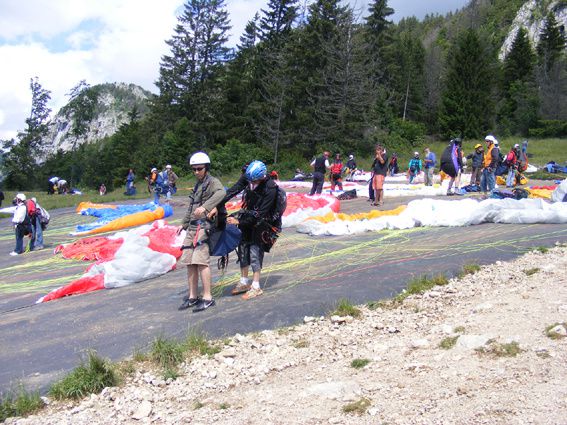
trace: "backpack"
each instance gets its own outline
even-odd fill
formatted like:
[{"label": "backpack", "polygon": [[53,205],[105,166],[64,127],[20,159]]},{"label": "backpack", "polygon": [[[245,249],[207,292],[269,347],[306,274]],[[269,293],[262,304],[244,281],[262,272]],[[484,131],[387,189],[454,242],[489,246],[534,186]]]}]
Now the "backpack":
[{"label": "backpack", "polygon": [[281,219],[287,207],[287,195],[285,191],[279,186],[277,186],[277,194],[276,201],[272,218],[272,223],[281,224]]},{"label": "backpack", "polygon": [[26,204],[27,214],[30,218],[31,219],[35,217],[37,213],[37,208],[36,203],[32,200],[30,199],[26,201]]},{"label": "backpack", "polygon": [[38,205],[37,207],[37,211],[39,215],[41,227],[42,227],[42,231],[46,229],[50,221],[50,214],[42,207]]},{"label": "backpack", "polygon": [[342,167],[343,167],[342,163],[333,163],[330,169],[332,175],[336,176],[340,176],[342,172]]}]

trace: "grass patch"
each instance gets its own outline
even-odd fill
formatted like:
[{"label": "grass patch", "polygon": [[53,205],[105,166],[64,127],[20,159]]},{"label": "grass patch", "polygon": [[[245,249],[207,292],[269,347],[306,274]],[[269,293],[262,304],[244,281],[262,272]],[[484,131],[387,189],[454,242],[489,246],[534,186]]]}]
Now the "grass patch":
[{"label": "grass patch", "polygon": [[509,343],[500,343],[494,342],[490,343],[487,347],[482,347],[476,350],[478,353],[492,355],[496,357],[514,357],[522,352],[518,342],[513,341]]},{"label": "grass patch", "polygon": [[115,366],[110,362],[100,357],[93,351],[89,351],[87,361],[84,361],[60,381],[54,384],[49,391],[49,395],[54,398],[59,400],[64,399],[78,399],[93,393],[99,393],[106,387],[116,386],[119,381],[115,370]]},{"label": "grass patch", "polygon": [[527,276],[531,276],[540,271],[540,268],[532,268],[524,270],[524,272]]},{"label": "grass patch", "polygon": [[370,400],[366,398],[361,398],[360,400],[345,405],[342,409],[343,413],[352,414],[362,415],[366,413],[368,408],[371,404]]},{"label": "grass patch", "polygon": [[144,362],[150,360],[149,355],[146,353],[145,353],[138,349],[137,348],[134,352],[132,357],[133,361],[138,362]]},{"label": "grass patch", "polygon": [[543,246],[540,246],[536,248],[536,252],[537,251],[543,254],[547,253],[549,250],[548,248]]},{"label": "grass patch", "polygon": [[480,265],[476,264],[467,264],[463,266],[463,274],[465,275],[477,273],[481,269]]},{"label": "grass patch", "polygon": [[447,337],[442,340],[439,344],[439,348],[447,350],[452,349],[455,345],[459,337],[460,336],[455,336],[451,337]]},{"label": "grass patch", "polygon": [[8,417],[23,417],[38,411],[44,407],[44,403],[40,397],[39,392],[27,392],[22,385],[16,392],[10,393],[5,396],[0,397],[0,422],[4,422]]},{"label": "grass patch", "polygon": [[193,410],[197,410],[202,408],[206,405],[205,404],[197,400],[192,405]]},{"label": "grass patch", "polygon": [[136,369],[136,362],[133,360],[127,360],[120,362],[118,365],[118,372],[123,376],[131,376],[135,373]]},{"label": "grass patch", "polygon": [[293,346],[298,349],[302,348],[306,348],[309,347],[309,343],[308,341],[303,339],[304,340],[301,340],[294,342]]},{"label": "grass patch", "polygon": [[561,180],[565,178],[567,178],[567,174],[559,172],[560,173],[550,173],[548,172],[544,169],[540,169],[533,173],[529,173],[528,175],[530,179],[541,180]]},{"label": "grass patch", "polygon": [[361,313],[360,309],[354,306],[348,299],[343,298],[338,301],[334,311],[330,314],[332,315],[345,316],[360,317]]},{"label": "grass patch", "polygon": [[197,333],[190,333],[186,339],[186,343],[187,351],[190,353],[202,355],[207,355],[210,357],[220,352],[221,348],[217,346],[213,345],[207,340],[205,336]]},{"label": "grass patch", "polygon": [[556,323],[545,328],[545,335],[550,338],[556,340],[561,339],[566,337],[560,333],[552,331],[555,327],[561,325],[566,328],[567,328],[567,323],[563,322],[564,323]]},{"label": "grass patch", "polygon": [[163,379],[166,380],[170,379],[174,380],[178,378],[180,376],[176,368],[174,367],[168,367],[163,370]]},{"label": "grass patch", "polygon": [[295,331],[295,328],[293,326],[290,326],[286,327],[278,328],[277,331],[276,331],[278,335],[283,336],[289,335],[291,333]]},{"label": "grass patch", "polygon": [[406,298],[411,295],[416,294],[421,294],[436,286],[440,286],[448,284],[448,280],[446,276],[442,274],[440,274],[429,279],[426,275],[414,278],[408,283],[407,288],[404,292],[400,293],[394,298],[394,302],[402,302]]},{"label": "grass patch", "polygon": [[221,403],[218,408],[221,410],[226,410],[230,408],[230,404],[226,403]]},{"label": "grass patch", "polygon": [[377,301],[371,301],[366,304],[367,306],[370,310],[375,310],[379,308],[386,309],[391,308],[391,300],[381,300]]},{"label": "grass patch", "polygon": [[153,342],[149,355],[151,361],[160,366],[165,370],[174,368],[183,361],[185,353],[185,348],[183,343],[167,339],[159,335]]},{"label": "grass patch", "polygon": [[361,369],[363,368],[370,363],[370,360],[368,359],[354,359],[351,363],[351,367],[355,368],[356,369]]},{"label": "grass patch", "polygon": [[465,331],[465,327],[463,326],[458,326],[453,329],[453,331],[456,333],[463,334]]}]

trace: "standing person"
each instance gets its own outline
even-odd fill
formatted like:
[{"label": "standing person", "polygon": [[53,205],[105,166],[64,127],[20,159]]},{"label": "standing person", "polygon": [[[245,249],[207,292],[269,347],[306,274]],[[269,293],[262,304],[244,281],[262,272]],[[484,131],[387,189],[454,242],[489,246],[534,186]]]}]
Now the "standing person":
[{"label": "standing person", "polygon": [[466,156],[466,159],[472,160],[472,171],[470,183],[472,185],[480,186],[480,181],[482,169],[484,154],[484,150],[482,144],[479,143],[474,146],[474,152]]},{"label": "standing person", "polygon": [[485,141],[487,146],[483,160],[483,167],[480,185],[481,185],[481,189],[485,194],[489,191],[492,192],[495,187],[495,176],[496,168],[500,159],[500,156],[497,139],[491,135],[485,136]]},{"label": "standing person", "polygon": [[330,168],[331,193],[335,190],[335,186],[338,185],[339,190],[343,191],[342,180],[342,176],[343,166],[340,154],[337,153]]},{"label": "standing person", "polygon": [[425,186],[433,186],[433,176],[434,170],[436,163],[436,154],[431,151],[429,147],[426,147],[424,151],[425,155],[424,161],[425,175]]},{"label": "standing person", "polygon": [[100,187],[99,188],[99,194],[100,196],[104,196],[105,195],[107,191],[106,187],[104,183],[101,183]]},{"label": "standing person", "polygon": [[508,171],[506,181],[506,187],[510,188],[515,186],[516,181],[517,165],[520,152],[520,148],[519,144],[515,144],[511,149],[506,156],[505,162],[508,167]]},{"label": "standing person", "polygon": [[5,197],[4,193],[1,189],[0,191],[0,207],[1,207],[3,200],[4,202]]},{"label": "standing person", "polygon": [[357,170],[357,165],[353,155],[351,154],[346,164],[347,172],[348,174],[346,178],[347,181],[351,181],[354,179],[354,175]]},{"label": "standing person", "polygon": [[410,184],[412,183],[414,178],[421,172],[422,168],[422,163],[418,152],[414,152],[414,158],[411,159],[408,164],[408,169],[407,173],[409,182]]},{"label": "standing person", "polygon": [[389,176],[393,176],[399,172],[398,159],[397,153],[394,152],[389,162],[388,166]]},{"label": "standing person", "polygon": [[134,185],[135,175],[134,170],[130,168],[127,175],[126,180],[126,188],[125,195],[130,196],[135,194],[135,189]]},{"label": "standing person", "polygon": [[[184,251],[178,263],[187,266],[189,295],[177,309],[184,310],[194,306],[193,312],[199,312],[216,305],[211,293],[211,284],[210,257],[206,231],[210,229],[212,225],[207,219],[207,214],[221,202],[226,194],[222,184],[218,179],[210,175],[210,159],[205,152],[197,152],[190,157],[190,164],[197,180],[192,192],[189,196],[189,206],[178,232],[183,229],[187,231],[183,245]],[[200,275],[203,288],[202,298],[198,296],[198,281]]]},{"label": "standing person", "polygon": [[172,170],[172,166],[168,164],[167,166],[166,164],[167,186],[167,191],[166,196],[167,202],[169,202],[171,198],[172,195],[176,193],[176,182],[178,179],[178,177],[174,171]]},{"label": "standing person", "polygon": [[309,164],[314,168],[313,177],[313,183],[309,195],[320,194],[322,193],[323,184],[325,175],[327,170],[330,166],[328,159],[330,155],[329,151],[325,151],[322,156],[315,159]]},{"label": "standing person", "polygon": [[375,149],[375,158],[372,165],[373,178],[372,179],[372,185],[374,193],[374,202],[371,204],[374,206],[383,206],[383,186],[386,175],[388,171],[388,156],[386,155],[386,151],[383,146],[379,144]]},{"label": "standing person", "polygon": [[24,236],[30,235],[32,230],[27,212],[26,197],[24,193],[18,193],[13,202],[15,206],[13,213],[12,223],[13,223],[15,230],[16,245],[14,251],[9,254],[12,256],[20,255],[24,253],[24,246],[23,242]]},{"label": "standing person", "polygon": [[[261,271],[263,264],[264,253],[272,246],[266,247],[265,231],[270,233],[272,226],[276,225],[273,221],[278,193],[278,188],[274,180],[267,176],[267,168],[263,162],[257,160],[250,163],[246,170],[245,175],[248,183],[243,196],[243,207],[236,217],[232,216],[228,217],[227,223],[237,225],[243,234],[237,251],[241,272],[241,282],[231,291],[234,295],[241,293],[245,289],[249,290],[241,297],[246,300],[259,296],[263,294],[260,284]],[[250,287],[248,287],[249,277],[249,268],[252,268],[253,275]]]},{"label": "standing person", "polygon": [[41,221],[40,206],[37,201],[38,200],[34,197],[27,201],[27,209],[28,215],[30,219],[32,227],[32,233],[29,247],[31,251],[44,249],[43,230]]},{"label": "standing person", "polygon": [[[463,167],[462,141],[459,137],[451,140],[448,146],[447,146],[442,154],[441,159],[440,169],[450,177],[447,193],[448,196],[461,193],[459,190],[460,180]],[[452,191],[453,183],[455,187],[454,191]]]}]

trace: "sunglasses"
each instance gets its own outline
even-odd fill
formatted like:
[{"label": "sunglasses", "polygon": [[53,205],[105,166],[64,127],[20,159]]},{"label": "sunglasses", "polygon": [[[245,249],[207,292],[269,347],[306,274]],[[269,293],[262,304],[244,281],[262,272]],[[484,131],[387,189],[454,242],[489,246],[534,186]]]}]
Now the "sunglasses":
[{"label": "sunglasses", "polygon": [[205,167],[192,167],[192,170],[195,172],[199,172],[205,169]]}]

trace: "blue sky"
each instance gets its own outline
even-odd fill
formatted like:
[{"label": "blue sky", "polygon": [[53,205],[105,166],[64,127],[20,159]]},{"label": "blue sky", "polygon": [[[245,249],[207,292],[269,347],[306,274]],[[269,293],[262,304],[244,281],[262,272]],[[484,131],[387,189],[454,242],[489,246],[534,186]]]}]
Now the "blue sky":
[{"label": "blue sky", "polygon": [[[184,6],[182,0],[0,0],[0,62],[3,66],[0,81],[0,139],[10,139],[23,129],[25,119],[29,113],[31,98],[29,86],[30,78],[37,77],[44,88],[51,91],[51,107],[54,112],[67,103],[67,92],[83,79],[92,85],[107,82],[119,82],[134,83],[155,92],[155,82],[159,74],[159,64],[161,55],[169,53],[165,41],[171,37],[176,22],[176,14]],[[422,18],[427,13],[444,13],[463,7],[469,0],[390,0],[389,4],[396,12],[394,20],[413,15]],[[266,7],[267,0],[226,0],[232,25],[232,45],[236,43],[246,23],[259,10]],[[366,11],[368,2],[360,3],[354,0],[350,3]]]}]

